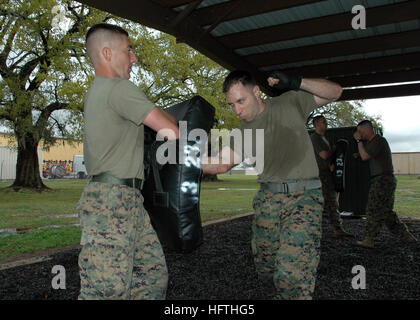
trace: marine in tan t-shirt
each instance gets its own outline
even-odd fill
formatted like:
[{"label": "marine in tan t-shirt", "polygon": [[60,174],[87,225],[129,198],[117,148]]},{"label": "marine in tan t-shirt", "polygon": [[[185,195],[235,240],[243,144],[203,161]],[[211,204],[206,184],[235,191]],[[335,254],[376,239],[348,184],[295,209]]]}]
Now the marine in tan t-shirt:
[{"label": "marine in tan t-shirt", "polygon": [[[224,173],[246,157],[255,158],[256,162],[263,158],[263,167],[259,175],[260,189],[255,196],[253,202],[255,212],[251,244],[257,273],[268,298],[281,299],[312,299],[318,263],[321,232],[322,198],[318,177],[318,170],[311,141],[305,126],[306,120],[310,112],[316,108],[338,98],[341,94],[341,88],[338,84],[322,79],[306,79],[279,74],[268,78],[269,85],[282,85],[282,89],[291,90],[274,98],[262,99],[260,89],[254,78],[248,71],[232,71],[225,80],[223,88],[228,103],[236,114],[243,120],[240,131],[246,143],[238,150],[233,146],[224,146],[219,156],[202,162],[203,173]],[[254,132],[252,142],[246,140],[244,132],[249,129]],[[263,141],[257,138],[257,130],[263,130]],[[264,150],[260,151],[263,143]]]},{"label": "marine in tan t-shirt", "polygon": [[143,179],[143,151],[144,129],[143,121],[155,106],[145,96],[141,90],[128,80],[119,78],[99,77],[94,79],[86,96],[84,115],[85,124],[84,147],[85,164],[89,175],[93,176],[106,172],[118,178],[136,178]]},{"label": "marine in tan t-shirt", "polygon": [[242,122],[240,129],[244,138],[244,129],[252,129],[252,154],[247,153],[245,147],[245,143],[251,143],[251,141],[244,141],[243,147],[244,151],[244,158],[258,157],[257,146],[259,142],[256,141],[257,134],[256,129],[264,129],[264,163],[263,172],[259,174],[258,180],[260,183],[267,182],[283,182],[291,180],[310,179],[318,177],[318,170],[312,147],[312,144],[305,125],[306,120],[312,110],[318,107],[312,94],[302,91],[294,91],[293,90],[285,93],[280,96],[267,99],[264,110],[259,114],[250,122]]}]

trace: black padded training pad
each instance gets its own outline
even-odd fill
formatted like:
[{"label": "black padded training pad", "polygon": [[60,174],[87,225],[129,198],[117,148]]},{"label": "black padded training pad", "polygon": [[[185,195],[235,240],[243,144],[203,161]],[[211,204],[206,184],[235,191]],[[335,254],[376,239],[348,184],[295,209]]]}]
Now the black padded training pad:
[{"label": "black padded training pad", "polygon": [[[177,163],[160,165],[156,160],[156,150],[166,142],[156,141],[156,132],[145,126],[145,152],[144,156],[145,166],[145,183],[143,187],[144,205],[161,242],[171,249],[177,252],[190,252],[201,244],[203,238],[201,222],[199,201],[200,197],[201,165],[198,152],[184,153],[184,162],[180,163],[177,155]],[[165,109],[169,113],[173,115],[178,122],[182,121],[187,134],[194,129],[201,129],[208,133],[214,122],[215,108],[200,96],[196,96],[191,99]],[[197,151],[198,147],[197,141],[184,141],[185,145],[182,149],[189,151],[193,149]],[[179,152],[180,141],[177,141],[176,153]]]}]

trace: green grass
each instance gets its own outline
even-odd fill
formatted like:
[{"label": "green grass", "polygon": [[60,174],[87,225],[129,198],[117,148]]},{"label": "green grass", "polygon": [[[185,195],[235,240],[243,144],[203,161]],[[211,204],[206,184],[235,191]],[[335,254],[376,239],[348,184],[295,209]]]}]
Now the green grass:
[{"label": "green grass", "polygon": [[403,216],[412,217],[416,217],[420,218],[420,176],[415,177],[413,176],[397,176],[398,181],[395,199],[394,205],[394,209],[398,215]]},{"label": "green grass", "polygon": [[67,227],[55,228],[51,228],[33,229],[22,234],[3,236],[5,237],[0,237],[0,259],[8,258],[27,252],[48,248],[60,247],[79,243],[81,234],[80,226],[68,226]]},{"label": "green grass", "polygon": [[218,175],[220,181],[215,182],[203,183],[200,185],[202,186],[200,198],[200,211],[202,222],[218,219],[225,217],[253,211],[252,202],[254,196],[259,186],[256,176],[244,175]]},{"label": "green grass", "polygon": [[[11,183],[0,183],[0,229],[12,228],[19,229],[26,229],[24,233],[12,234],[0,233],[0,259],[6,258],[40,249],[70,245],[79,243],[81,232],[79,227],[72,225],[78,223],[78,217],[61,217],[56,215],[66,215],[77,214],[75,207],[87,180],[75,180],[48,181],[44,183],[53,190],[42,193],[27,191],[16,192],[7,188]],[[200,211],[203,222],[252,211],[252,201],[258,187],[256,176],[236,175],[219,175],[220,181],[201,183]],[[397,176],[398,182],[396,194],[395,208],[399,216],[420,217],[420,178],[413,176]],[[52,225],[63,226],[59,228],[47,227]]]},{"label": "green grass", "polygon": [[71,214],[76,214],[75,206],[87,181],[85,180],[71,179],[73,180],[47,181],[44,183],[53,190],[41,193],[38,193],[27,190],[16,192],[6,187],[11,183],[0,183],[0,228],[32,228],[50,225],[65,225],[77,223],[77,218],[58,218],[54,215]]},{"label": "green grass", "polygon": [[[80,197],[87,180],[71,179],[73,180],[47,181],[43,182],[53,190],[41,193],[32,192],[27,190],[16,192],[7,188],[11,183],[0,182],[0,229],[15,229],[25,231],[20,234],[0,234],[0,259],[6,258],[40,249],[71,245],[79,243],[81,234],[80,228],[72,225],[78,223],[78,217],[63,217],[59,215],[72,215],[77,214],[75,206]],[[252,211],[252,199],[258,186],[255,176],[220,175],[221,181],[201,184],[200,210],[203,222]],[[231,190],[218,190],[219,188],[229,189]],[[254,189],[252,190],[235,190],[237,189]],[[59,228],[46,226],[63,226]]]}]

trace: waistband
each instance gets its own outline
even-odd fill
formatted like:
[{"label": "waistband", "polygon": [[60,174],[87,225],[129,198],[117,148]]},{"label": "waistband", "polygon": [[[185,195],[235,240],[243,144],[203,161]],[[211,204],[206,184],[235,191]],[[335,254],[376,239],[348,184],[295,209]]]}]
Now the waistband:
[{"label": "waistband", "polygon": [[113,176],[113,175],[106,173],[102,173],[98,175],[96,175],[91,177],[91,181],[96,182],[100,182],[107,183],[113,185],[123,185],[140,190],[141,190],[143,185],[143,181],[142,179],[134,178],[129,178],[121,179]]},{"label": "waistband", "polygon": [[391,177],[395,175],[392,173],[381,173],[383,174],[373,175],[375,176],[370,176],[370,179],[372,179],[385,176],[391,176]]},{"label": "waistband", "polygon": [[321,188],[321,183],[319,179],[308,179],[304,180],[297,180],[289,181],[282,183],[261,183],[261,190],[268,190],[274,193],[286,193],[286,194],[294,192],[301,191],[316,189]]}]

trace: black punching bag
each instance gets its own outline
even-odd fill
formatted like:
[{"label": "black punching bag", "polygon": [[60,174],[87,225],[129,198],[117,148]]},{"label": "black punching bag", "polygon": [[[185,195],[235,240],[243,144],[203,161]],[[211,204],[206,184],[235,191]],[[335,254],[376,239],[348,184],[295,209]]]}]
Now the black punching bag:
[{"label": "black punching bag", "polygon": [[[165,111],[173,115],[177,120],[180,130],[180,139],[175,141],[157,141],[155,132],[149,128],[145,127],[144,161],[145,165],[145,180],[142,192],[144,199],[144,205],[149,214],[152,224],[155,229],[162,244],[172,251],[185,253],[190,252],[199,246],[203,240],[203,234],[200,213],[200,193],[201,171],[200,151],[205,142],[207,135],[214,123],[215,108],[200,96],[196,96],[191,99],[165,109]],[[163,164],[163,159],[167,159],[167,163]]]},{"label": "black punching bag", "polygon": [[333,174],[335,185],[335,190],[338,192],[343,192],[345,187],[345,164],[346,154],[348,143],[348,141],[344,139],[339,139],[336,144],[335,158],[334,163],[334,170]]}]

